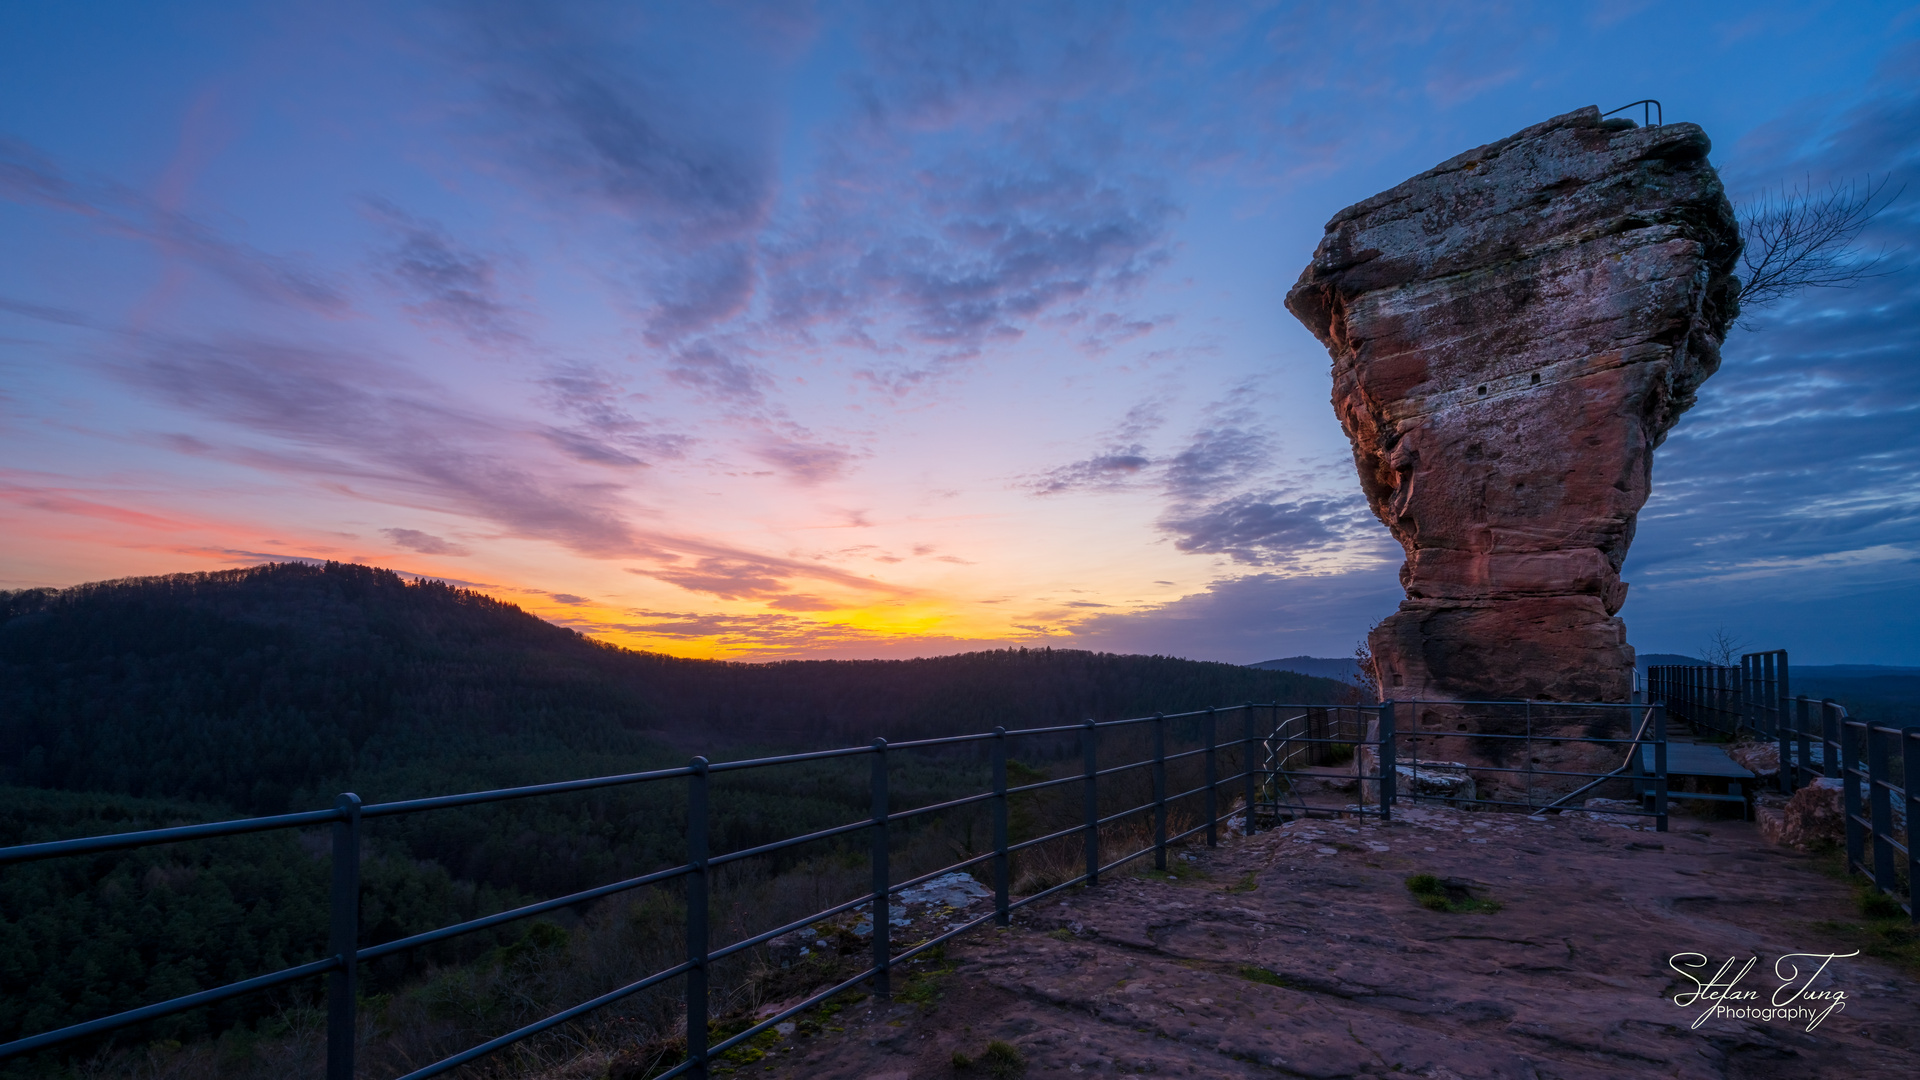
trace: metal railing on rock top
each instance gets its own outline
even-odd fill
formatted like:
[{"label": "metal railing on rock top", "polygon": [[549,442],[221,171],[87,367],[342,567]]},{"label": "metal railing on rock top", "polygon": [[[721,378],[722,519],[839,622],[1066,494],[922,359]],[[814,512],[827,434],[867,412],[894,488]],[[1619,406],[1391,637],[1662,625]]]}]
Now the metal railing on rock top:
[{"label": "metal railing on rock top", "polygon": [[1913,882],[1920,879],[1920,857],[1916,853],[1910,825],[1920,811],[1920,729],[1855,719],[1835,700],[1790,696],[1790,666],[1785,649],[1743,654],[1739,666],[1657,666],[1648,668],[1648,699],[1666,704],[1672,715],[1711,735],[1729,739],[1752,739],[1774,745],[1778,756],[1777,788],[1787,796],[1818,781],[1841,788],[1847,870],[1867,877],[1876,889],[1897,901],[1913,923],[1920,926],[1920,906],[1913,903]]},{"label": "metal railing on rock top", "polygon": [[1643,126],[1659,127],[1663,125],[1663,112],[1660,101],[1653,99],[1645,99],[1636,101],[1601,114],[1602,119],[1620,113],[1637,106],[1643,109]]}]

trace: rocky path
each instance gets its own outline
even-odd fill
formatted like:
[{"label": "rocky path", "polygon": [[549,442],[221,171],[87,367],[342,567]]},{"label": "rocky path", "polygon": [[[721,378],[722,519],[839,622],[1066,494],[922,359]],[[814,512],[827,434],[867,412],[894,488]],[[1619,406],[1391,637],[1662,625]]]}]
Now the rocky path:
[{"label": "rocky path", "polygon": [[[962,937],[942,961],[896,976],[895,1003],[862,1002],[839,1012],[816,1035],[784,1039],[738,1075],[863,1080],[997,1075],[985,1063],[957,1069],[954,1054],[978,1060],[992,1039],[1012,1044],[1026,1061],[1025,1075],[1148,1074],[1213,1077],[1615,1078],[1620,1077],[1920,1077],[1920,983],[1888,965],[1859,957],[1830,961],[1812,992],[1845,994],[1844,1003],[1809,1033],[1807,1019],[1700,1018],[1708,1003],[1677,1006],[1673,995],[1696,987],[1667,965],[1672,954],[1695,952],[1720,963],[1759,957],[1737,987],[1764,1007],[1782,983],[1773,966],[1783,954],[1848,951],[1816,922],[1856,919],[1846,887],[1808,858],[1763,845],[1751,824],[1680,820],[1664,835],[1594,820],[1533,821],[1514,815],[1411,809],[1390,825],[1311,821],[1228,843],[1183,864],[1177,882],[1160,875],[1117,878],[1021,914],[1015,927]],[[1416,873],[1456,879],[1455,897],[1496,911],[1437,911],[1422,907],[1403,882]],[[1804,995],[1789,1007],[1829,1004]]]}]

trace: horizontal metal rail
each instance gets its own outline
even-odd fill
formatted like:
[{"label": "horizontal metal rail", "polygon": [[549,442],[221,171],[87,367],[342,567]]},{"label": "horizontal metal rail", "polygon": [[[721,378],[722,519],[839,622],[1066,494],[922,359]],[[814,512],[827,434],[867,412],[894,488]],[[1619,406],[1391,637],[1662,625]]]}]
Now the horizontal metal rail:
[{"label": "horizontal metal rail", "polygon": [[0,848],[0,866],[49,858],[88,854],[194,840],[269,831],[312,824],[332,823],[342,817],[338,810],[323,810],[221,822],[110,834],[70,840],[44,842]]},{"label": "horizontal metal rail", "polygon": [[357,950],[357,958],[362,961],[372,960],[413,948],[612,895],[683,876],[694,871],[695,867],[683,865],[536,903]]},{"label": "horizontal metal rail", "polygon": [[1643,107],[1643,126],[1663,126],[1663,114],[1660,101],[1653,99],[1642,99],[1601,114],[1602,118],[1616,114],[1637,106]]},{"label": "horizontal metal rail", "polygon": [[686,767],[675,768],[524,786],[486,791],[367,805],[359,811],[361,818],[390,816],[505,801],[538,796],[568,793],[689,776],[693,770]]},{"label": "horizontal metal rail", "polygon": [[684,963],[652,975],[520,1028],[440,1061],[403,1075],[397,1080],[425,1080],[489,1055],[509,1045],[558,1026],[646,989],[687,973],[693,965]]},{"label": "horizontal metal rail", "polygon": [[993,791],[942,802],[890,813],[889,818],[896,821],[917,816],[945,811],[989,801],[996,797]]},{"label": "horizontal metal rail", "polygon": [[709,952],[707,961],[712,962],[763,944],[781,936],[870,904],[875,899],[871,893],[841,903],[776,928]]},{"label": "horizontal metal rail", "polygon": [[245,994],[324,974],[339,967],[339,959],[335,957],[302,965],[235,983],[31,1036],[0,1045],[0,1060],[67,1042],[107,1033],[148,1020],[156,1019],[212,1004]]},{"label": "horizontal metal rail", "polygon": [[712,868],[764,854],[769,854],[805,844],[865,830],[871,826],[871,822],[861,821],[820,830],[785,840],[776,841],[710,858],[706,864]]},{"label": "horizontal metal rail", "polygon": [[1007,845],[1006,849],[1007,853],[1014,853],[1052,841],[1069,837],[1083,835],[1088,827],[1084,824],[1078,824],[1038,837]]},{"label": "horizontal metal rail", "polygon": [[1064,777],[1017,786],[1009,787],[1006,794],[1013,795],[1042,790],[1063,785],[1084,783],[1085,777],[1079,774],[1072,774]]}]

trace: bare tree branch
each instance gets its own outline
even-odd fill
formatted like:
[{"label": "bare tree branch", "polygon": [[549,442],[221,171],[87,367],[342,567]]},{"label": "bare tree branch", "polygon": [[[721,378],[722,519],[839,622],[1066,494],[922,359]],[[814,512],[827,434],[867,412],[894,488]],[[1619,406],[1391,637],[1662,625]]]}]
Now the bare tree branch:
[{"label": "bare tree branch", "polygon": [[1738,297],[1742,312],[1761,311],[1803,288],[1848,288],[1864,280],[1896,273],[1902,267],[1886,265],[1891,253],[1885,249],[1869,256],[1858,249],[1855,243],[1866,227],[1904,192],[1904,187],[1885,195],[1888,177],[1875,182],[1869,178],[1866,182],[1833,183],[1822,193],[1809,183],[1786,188],[1743,209],[1740,216],[1744,278]]},{"label": "bare tree branch", "polygon": [[1358,704],[1372,704],[1383,700],[1375,661],[1369,644],[1371,633],[1385,620],[1376,620],[1365,635],[1355,645],[1354,656],[1358,673],[1358,682],[1361,699]]},{"label": "bare tree branch", "polygon": [[1748,641],[1733,634],[1723,625],[1716,630],[1698,649],[1698,656],[1709,665],[1725,667],[1734,665],[1749,645]]}]

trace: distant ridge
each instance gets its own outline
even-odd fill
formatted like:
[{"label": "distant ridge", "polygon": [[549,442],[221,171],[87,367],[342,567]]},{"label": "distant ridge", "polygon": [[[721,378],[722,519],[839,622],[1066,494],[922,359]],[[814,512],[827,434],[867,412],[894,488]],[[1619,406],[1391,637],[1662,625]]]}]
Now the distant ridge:
[{"label": "distant ridge", "polygon": [[865,743],[876,735],[904,739],[1142,716],[1244,700],[1337,701],[1346,691],[1335,681],[1221,663],[1050,649],[1006,649],[906,660],[792,660],[744,663],[679,658],[604,645],[481,594],[354,564],[273,564],[252,569],[101,582],[66,589],[0,592],[0,784],[220,802],[247,812],[280,812],[352,783],[396,797],[587,775],[631,758],[661,759],[745,744],[816,747]]},{"label": "distant ridge", "polygon": [[1357,662],[1352,658],[1320,658],[1302,655],[1294,657],[1271,660],[1247,665],[1254,669],[1291,672],[1317,677],[1334,679],[1353,685],[1359,685],[1359,674]]},{"label": "distant ridge", "polygon": [[1653,653],[1639,653],[1636,658],[1636,665],[1644,675],[1647,668],[1654,666],[1700,666],[1706,662],[1698,658],[1681,654]]},{"label": "distant ridge", "polygon": [[[755,757],[760,752],[1058,725],[1055,735],[1019,739],[1020,768],[1077,773],[1082,766],[1074,726],[1247,701],[1333,704],[1353,695],[1335,680],[1164,656],[1129,656],[1031,647],[908,660],[790,660],[770,664],[685,659],[607,646],[478,593],[354,564],[298,564],[89,584],[68,589],[0,591],[0,846],[327,805],[343,790],[369,802],[617,774],[686,764],[689,754]],[[291,831],[8,868],[0,881],[0,1042],[326,954],[327,867]],[[363,940],[370,945],[679,863],[685,852],[685,819],[677,812],[683,785],[609,786],[590,793],[511,801],[409,820],[370,839],[363,880]],[[737,851],[864,818],[871,810],[869,760],[825,760],[716,779],[707,824],[715,851]],[[664,919],[636,890],[631,907],[605,908],[606,937],[502,953],[525,928],[507,927],[364,970],[369,993],[403,995],[432,971],[498,971],[499,957],[672,950],[667,937],[627,930]],[[942,753],[904,750],[891,759],[894,806],[930,806],[976,792],[989,781],[982,742]],[[787,865],[809,889],[839,887],[841,856],[867,847],[864,834],[806,849],[805,860],[757,864],[734,895],[755,903]],[[189,1025],[161,1030],[183,1041],[249,1023],[278,1010],[261,995],[224,1004]],[[906,852],[983,843],[956,820],[918,818]],[[493,1024],[495,997],[458,998],[488,1003],[473,1023]],[[575,917],[554,935],[601,933]],[[541,981],[540,995],[597,983]],[[4,1076],[57,1075],[53,1065]]]}]

